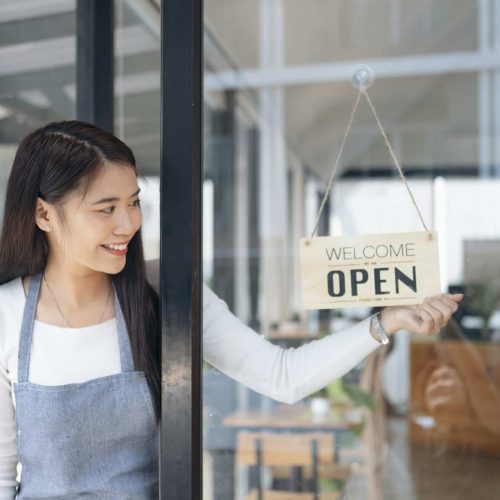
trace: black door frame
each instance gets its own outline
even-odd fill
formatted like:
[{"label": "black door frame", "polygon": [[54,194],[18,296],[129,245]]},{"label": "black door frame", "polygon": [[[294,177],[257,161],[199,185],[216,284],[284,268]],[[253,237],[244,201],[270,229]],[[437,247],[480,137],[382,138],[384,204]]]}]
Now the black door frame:
[{"label": "black door frame", "polygon": [[203,0],[163,0],[161,12],[161,194],[160,307],[162,323],[162,404],[161,449],[161,487],[160,496],[162,500],[202,500],[202,247],[202,190],[203,180],[202,157],[203,89]]},{"label": "black door frame", "polygon": [[113,133],[114,125],[114,5],[113,0],[78,0],[76,4],[76,113],[77,119],[92,123],[109,132]]}]

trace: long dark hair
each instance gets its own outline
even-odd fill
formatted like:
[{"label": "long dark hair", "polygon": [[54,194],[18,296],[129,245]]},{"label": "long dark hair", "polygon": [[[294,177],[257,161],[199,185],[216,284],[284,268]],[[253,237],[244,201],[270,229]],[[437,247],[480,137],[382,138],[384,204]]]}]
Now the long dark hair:
[{"label": "long dark hair", "polygon": [[[68,195],[77,190],[81,190],[84,196],[92,182],[103,168],[105,160],[134,169],[138,177],[142,177],[136,165],[135,157],[129,147],[116,137],[92,124],[75,120],[50,123],[32,132],[22,140],[17,150],[7,185],[2,231],[0,239],[0,284],[25,275],[31,276],[44,269],[47,260],[48,245],[45,233],[35,224],[35,210],[38,196],[54,206],[63,219],[62,205]],[[145,371],[158,422],[160,418],[160,370],[159,305],[158,294],[147,280],[141,232],[140,228],[129,243],[125,267],[121,272],[111,275],[123,312],[129,336],[136,370]]]}]

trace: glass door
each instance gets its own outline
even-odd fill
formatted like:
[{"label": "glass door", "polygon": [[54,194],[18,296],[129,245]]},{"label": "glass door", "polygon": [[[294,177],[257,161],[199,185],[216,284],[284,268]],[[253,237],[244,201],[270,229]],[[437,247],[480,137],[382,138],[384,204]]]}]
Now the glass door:
[{"label": "glass door", "polygon": [[[204,281],[235,316],[229,317],[221,302],[212,297],[213,309],[205,315],[203,387],[203,463],[205,500],[243,500],[272,489],[278,497],[288,491],[312,494],[315,485],[330,498],[381,499],[486,499],[498,496],[500,456],[500,258],[500,227],[497,221],[500,180],[500,3],[496,0],[357,1],[327,0],[206,0],[204,10],[204,138],[205,144]],[[310,235],[358,93],[350,83],[354,66],[368,64],[376,78],[368,92],[428,226],[439,233],[442,292],[462,291],[466,295],[456,315],[436,336],[424,337],[402,330],[392,338],[389,350],[375,350],[341,373],[333,368],[342,364],[337,339],[347,346],[366,326],[370,308],[306,311],[300,301],[299,238]],[[318,235],[350,235],[421,230],[421,226],[367,103],[362,99],[342,155]],[[297,455],[299,447],[311,460],[307,466]],[[321,363],[326,351],[332,363]],[[310,449],[316,439],[316,455]]]}]

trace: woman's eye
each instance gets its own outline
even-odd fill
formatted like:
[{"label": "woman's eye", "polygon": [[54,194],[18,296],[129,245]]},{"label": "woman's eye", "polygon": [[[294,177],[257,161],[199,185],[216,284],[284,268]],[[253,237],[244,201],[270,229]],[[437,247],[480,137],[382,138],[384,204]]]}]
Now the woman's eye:
[{"label": "woman's eye", "polygon": [[[109,215],[114,211],[115,207],[113,206],[102,210],[99,211],[107,215]],[[135,206],[138,207],[142,206],[140,204],[141,200],[139,199],[138,199],[131,203]]]}]

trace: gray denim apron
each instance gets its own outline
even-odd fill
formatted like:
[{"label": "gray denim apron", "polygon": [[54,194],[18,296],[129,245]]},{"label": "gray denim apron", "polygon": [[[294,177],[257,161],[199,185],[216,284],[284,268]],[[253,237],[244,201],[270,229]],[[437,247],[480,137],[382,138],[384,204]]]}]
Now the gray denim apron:
[{"label": "gray denim apron", "polygon": [[31,340],[42,275],[40,271],[31,280],[23,314],[18,357],[18,383],[13,383],[16,405],[17,450],[22,467],[17,499],[106,499],[113,498],[141,500],[158,498],[159,431],[144,371],[134,371],[132,352],[121,307],[113,284],[122,372],[80,383],[52,386],[40,385],[28,382]]}]

